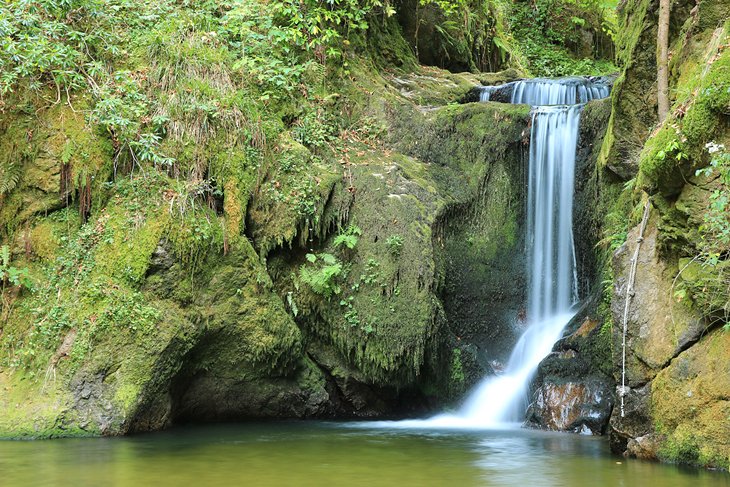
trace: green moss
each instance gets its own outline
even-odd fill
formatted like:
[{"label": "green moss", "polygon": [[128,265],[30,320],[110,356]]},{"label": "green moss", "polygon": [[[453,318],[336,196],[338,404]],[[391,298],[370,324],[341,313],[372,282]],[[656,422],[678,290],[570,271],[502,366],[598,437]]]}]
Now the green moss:
[{"label": "green moss", "polygon": [[56,234],[54,225],[48,221],[44,221],[33,227],[29,236],[31,250],[35,256],[43,260],[52,261],[55,257],[57,253],[59,245],[59,235]]},{"label": "green moss", "polygon": [[249,364],[248,373],[255,373],[261,376],[289,369],[299,358],[301,351],[301,335],[284,308],[282,301],[272,293],[272,281],[248,241],[242,241],[241,247],[221,260],[219,265],[208,265],[201,279],[210,279],[196,302],[204,311],[202,317],[206,324],[206,329],[215,336],[216,345],[208,345],[205,358],[200,358],[196,366],[205,369],[209,361],[222,364],[234,373],[236,364]]},{"label": "green moss", "polygon": [[730,335],[719,329],[704,336],[699,343],[681,354],[671,362],[670,366],[660,372],[652,383],[651,413],[656,430],[662,437],[659,453],[662,459],[679,463],[727,469],[730,450],[728,418],[730,413],[726,399],[730,384],[730,379],[725,372],[729,351]]},{"label": "green moss", "polygon": [[682,123],[682,131],[691,147],[696,148],[696,154],[704,149],[704,145],[714,137],[722,126],[722,119],[730,109],[730,52],[725,50],[713,62],[706,74],[700,78],[701,82],[694,92],[690,107],[687,110]]},{"label": "green moss", "polygon": [[691,431],[683,430],[676,430],[662,445],[659,451],[659,455],[662,460],[673,463],[677,463],[685,465],[699,465],[700,455],[700,449],[698,441]]},{"label": "green moss", "polygon": [[641,176],[638,184],[650,193],[660,191],[665,195],[671,195],[676,194],[684,184],[683,169],[687,165],[688,155],[686,151],[684,138],[676,125],[665,124],[655,135],[648,140],[641,154],[640,163]]},{"label": "green moss", "polygon": [[463,394],[465,387],[465,377],[461,357],[461,350],[457,348],[452,351],[452,358],[450,370],[450,388],[451,396],[455,398],[459,397]]},{"label": "green moss", "polygon": [[174,254],[184,265],[189,266],[194,272],[212,254],[221,253],[224,248],[224,223],[217,215],[208,208],[200,207],[193,203],[189,209],[174,210],[168,221],[167,227],[164,234],[169,243]]},{"label": "green moss", "polygon": [[157,247],[171,218],[168,209],[146,201],[140,203],[145,210],[137,212],[130,212],[124,205],[131,203],[136,206],[140,201],[125,201],[118,196],[111,200],[111,204],[104,214],[107,218],[105,236],[96,253],[96,264],[98,272],[125,280],[133,285],[139,285],[143,280],[149,266],[150,257]]},{"label": "green moss", "polygon": [[[363,230],[353,250],[336,249],[328,237],[307,241],[307,251],[332,253],[347,264],[347,272],[340,285],[341,293],[327,300],[315,295],[291,277],[291,269],[297,269],[304,256],[295,252],[287,257],[276,253],[269,259],[269,270],[274,277],[280,294],[295,303],[303,329],[327,344],[332,344],[367,380],[378,384],[403,386],[423,381],[431,374],[447,379],[438,371],[439,364],[450,367],[450,353],[442,363],[444,331],[443,311],[436,294],[442,278],[436,253],[442,245],[439,223],[449,209],[468,204],[478,207],[483,225],[476,233],[475,249],[492,259],[497,253],[498,243],[512,245],[516,243],[519,208],[510,192],[513,172],[518,172],[516,157],[529,108],[487,104],[444,107],[426,116],[411,117],[407,128],[396,118],[393,135],[405,135],[398,141],[404,151],[420,157],[428,163],[404,155],[380,152],[368,146],[351,148],[349,160],[355,194],[355,205],[344,208],[350,222]],[[338,199],[350,193],[340,186],[335,186],[327,206],[342,216]],[[391,250],[387,239],[399,234],[402,244],[396,256]],[[442,393],[449,387],[446,379],[439,387]],[[507,152],[509,163],[501,162]],[[484,189],[487,180],[492,191]],[[505,164],[515,164],[506,171]],[[483,129],[490,124],[493,130]]]},{"label": "green moss", "polygon": [[619,26],[616,38],[616,59],[621,71],[612,88],[612,112],[601,150],[600,163],[609,168],[625,181],[633,178],[637,172],[638,155],[656,120],[656,113],[652,108],[656,103],[656,62],[655,58],[656,28],[655,14],[649,0],[630,0],[622,3],[617,9]]},{"label": "green moss", "polygon": [[619,34],[616,41],[616,56],[620,63],[625,66],[630,66],[634,58],[634,51],[639,44],[641,39],[642,32],[645,28],[647,11],[650,5],[650,0],[631,0],[620,7],[618,18],[619,20]]},{"label": "green moss", "polygon": [[46,384],[28,377],[21,373],[12,373],[2,370],[0,374],[0,389],[4,390],[0,398],[0,438],[32,438],[47,437],[55,434],[60,436],[60,431],[55,427],[57,418],[68,398],[55,383]]}]

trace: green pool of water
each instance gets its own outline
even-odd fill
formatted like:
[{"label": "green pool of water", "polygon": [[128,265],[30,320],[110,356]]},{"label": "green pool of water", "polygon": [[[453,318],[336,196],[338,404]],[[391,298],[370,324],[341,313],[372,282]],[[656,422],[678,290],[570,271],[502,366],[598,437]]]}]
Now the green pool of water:
[{"label": "green pool of water", "polygon": [[605,439],[525,430],[471,432],[398,430],[340,423],[305,422],[177,427],[165,432],[120,438],[72,439],[34,441],[0,441],[0,487],[57,485],[78,486],[205,486],[228,485],[255,486],[517,486],[521,487],[620,486],[654,487],[730,485],[730,475],[622,459],[609,455]]}]

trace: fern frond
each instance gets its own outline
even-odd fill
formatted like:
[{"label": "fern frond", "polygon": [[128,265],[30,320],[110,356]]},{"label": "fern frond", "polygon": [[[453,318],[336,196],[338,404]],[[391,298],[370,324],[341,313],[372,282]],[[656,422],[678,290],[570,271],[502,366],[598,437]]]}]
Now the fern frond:
[{"label": "fern frond", "polygon": [[0,195],[8,193],[16,187],[20,179],[21,171],[21,166],[18,162],[12,161],[0,162]]}]

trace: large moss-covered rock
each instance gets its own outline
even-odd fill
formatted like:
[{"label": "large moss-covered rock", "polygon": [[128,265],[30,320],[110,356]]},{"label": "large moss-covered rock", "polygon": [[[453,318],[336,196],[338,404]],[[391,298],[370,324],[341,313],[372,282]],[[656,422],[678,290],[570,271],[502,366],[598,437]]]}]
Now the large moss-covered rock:
[{"label": "large moss-covered rock", "polygon": [[[401,102],[396,111],[391,107],[393,146],[400,154],[368,149],[357,151],[349,160],[354,199],[347,211],[349,222],[359,230],[357,245],[351,250],[336,247],[332,237],[313,241],[306,249],[314,255],[332,254],[347,265],[347,273],[338,277],[336,292],[328,298],[317,297],[306,283],[298,282],[301,269],[317,269],[304,258],[304,249],[295,251],[278,250],[269,255],[269,265],[281,295],[295,302],[303,328],[339,351],[358,370],[367,383],[381,387],[420,387],[424,392],[445,398],[482,376],[476,369],[454,374],[458,383],[455,387],[440,370],[462,369],[465,363],[474,363],[475,349],[466,343],[486,344],[483,333],[502,338],[506,329],[504,316],[494,313],[487,322],[473,323],[477,314],[467,310],[470,297],[494,296],[496,301],[506,294],[498,282],[513,271],[494,272],[499,256],[515,252],[521,239],[519,220],[523,196],[514,190],[514,184],[522,178],[521,137],[528,118],[526,108],[492,104],[459,105],[423,112]],[[477,277],[492,277],[494,284],[479,282],[480,288],[471,289]],[[448,351],[455,346],[465,349],[456,356]],[[465,232],[471,235],[471,241],[459,239]],[[478,266],[478,276],[467,273]]]},{"label": "large moss-covered rock", "polygon": [[[385,127],[385,136],[374,141],[347,138],[339,161],[313,155],[312,149],[284,134],[273,154],[280,169],[254,182],[250,175],[222,173],[222,197],[211,194],[205,205],[189,204],[184,189],[165,173],[141,173],[105,186],[111,154],[96,148],[82,119],[72,145],[91,144],[78,154],[94,159],[74,166],[98,177],[92,189],[92,207],[78,215],[75,199],[61,200],[56,182],[43,190],[62,208],[47,215],[24,216],[32,249],[23,255],[20,233],[12,233],[17,240],[15,256],[43,286],[19,293],[10,323],[2,331],[2,385],[8,393],[0,401],[0,433],[4,436],[62,436],[74,434],[118,434],[162,428],[176,421],[252,418],[397,415],[455,398],[485,373],[485,336],[473,331],[488,323],[492,340],[504,330],[502,314],[513,314],[518,288],[506,299],[503,284],[510,270],[499,262],[517,253],[520,240],[522,138],[528,120],[527,108],[493,104],[470,104],[425,110],[422,105],[457,102],[477,81],[467,75],[451,75],[432,69],[410,77],[419,93],[414,98],[395,77],[387,80],[368,74],[373,91],[361,107],[374,124]],[[301,278],[307,253],[332,255],[344,269],[336,279],[337,292],[326,298]],[[492,279],[480,292],[509,304],[486,323],[474,321],[460,295],[470,291],[477,275]],[[38,149],[26,164],[62,168],[66,155]],[[335,236],[357,226],[357,245],[351,249],[334,246]],[[20,185],[9,197],[27,195],[30,187]],[[51,129],[47,140],[68,136]],[[58,171],[38,180],[61,178]],[[466,248],[461,237],[472,236]]]},{"label": "large moss-covered rock", "polygon": [[651,411],[659,441],[658,455],[661,459],[673,462],[730,469],[730,402],[727,395],[730,390],[730,334],[719,329],[704,336],[700,342],[675,358],[668,367],[660,372],[652,383],[652,398]]},{"label": "large moss-covered rock", "polygon": [[595,307],[589,305],[580,311],[567,327],[567,336],[558,341],[550,354],[541,363],[532,384],[531,402],[527,411],[527,423],[532,426],[545,429],[599,435],[605,433],[615,400],[610,358],[607,342],[608,329],[596,318]]}]

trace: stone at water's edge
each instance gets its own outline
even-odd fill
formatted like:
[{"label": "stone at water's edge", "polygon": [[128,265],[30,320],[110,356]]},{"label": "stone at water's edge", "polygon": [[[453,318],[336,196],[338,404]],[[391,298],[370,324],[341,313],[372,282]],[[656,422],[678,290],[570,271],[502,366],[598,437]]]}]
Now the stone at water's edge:
[{"label": "stone at water's edge", "polygon": [[545,429],[563,431],[571,431],[583,434],[601,434],[612,405],[611,397],[612,393],[611,389],[606,390],[601,383],[595,386],[586,382],[575,383],[569,382],[564,384],[544,383],[534,394],[534,401],[528,410],[527,417],[529,422]]},{"label": "stone at water's edge", "polygon": [[610,366],[608,358],[604,351],[605,338],[599,321],[590,317],[588,313],[591,309],[591,301],[567,326],[567,336],[556,343],[551,354],[543,360],[539,367],[537,375],[532,384],[531,402],[527,411],[526,419],[529,426],[545,429],[599,435],[604,434],[615,402],[614,381],[610,374]]}]

